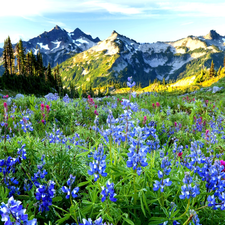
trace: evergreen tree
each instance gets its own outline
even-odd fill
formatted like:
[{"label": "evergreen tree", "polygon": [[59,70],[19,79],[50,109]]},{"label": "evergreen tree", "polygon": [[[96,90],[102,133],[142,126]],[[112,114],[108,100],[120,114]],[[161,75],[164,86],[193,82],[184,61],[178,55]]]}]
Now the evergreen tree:
[{"label": "evergreen tree", "polygon": [[4,43],[3,58],[3,65],[5,69],[5,73],[7,77],[9,73],[8,67],[8,63],[7,50],[7,43],[5,39]]},{"label": "evergreen tree", "polygon": [[224,58],[223,65],[225,69],[225,55]]},{"label": "evergreen tree", "polygon": [[165,86],[166,85],[165,78],[163,78],[162,84]]},{"label": "evergreen tree", "polygon": [[222,68],[221,66],[220,66],[216,74],[214,75],[220,76]]},{"label": "evergreen tree", "polygon": [[11,76],[14,71],[14,53],[10,37],[8,35],[7,44],[7,50],[8,64],[10,72]]},{"label": "evergreen tree", "polygon": [[20,39],[16,46],[17,60],[17,70],[19,75],[23,74],[24,76],[25,70],[25,50],[23,46],[22,40]]},{"label": "evergreen tree", "polygon": [[26,55],[25,60],[25,72],[28,77],[30,76],[32,67],[31,62],[29,51]]},{"label": "evergreen tree", "polygon": [[76,97],[74,96],[75,94],[75,85],[72,83],[70,83],[70,97],[72,98]]},{"label": "evergreen tree", "polygon": [[44,80],[45,75],[44,74],[44,69],[42,55],[40,52],[40,50],[39,48],[37,55],[37,63],[36,61],[37,67],[37,71],[38,75],[42,81],[43,80]]},{"label": "evergreen tree", "polygon": [[47,80],[50,85],[50,86],[54,86],[55,82],[54,83],[54,78],[51,71],[51,66],[49,62],[48,64],[46,73],[47,77]]},{"label": "evergreen tree", "polygon": [[8,71],[10,71],[11,76],[14,71],[14,54],[12,46],[10,37],[8,35],[8,37],[4,42],[3,58],[3,62],[6,72],[7,76],[8,75]]},{"label": "evergreen tree", "polygon": [[212,59],[211,66],[209,72],[209,76],[210,78],[214,77],[215,73],[214,68],[214,64]]}]

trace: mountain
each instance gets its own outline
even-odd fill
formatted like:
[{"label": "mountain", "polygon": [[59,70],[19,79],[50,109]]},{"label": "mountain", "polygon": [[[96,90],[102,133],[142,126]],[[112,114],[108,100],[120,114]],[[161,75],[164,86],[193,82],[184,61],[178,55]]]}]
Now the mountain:
[{"label": "mountain", "polygon": [[147,86],[149,84],[149,80],[153,81],[156,78],[161,81],[164,77],[167,80],[181,78],[187,76],[192,75],[204,66],[209,67],[213,58],[216,69],[223,64],[224,53],[225,49],[225,37],[221,36],[212,29],[206,36],[191,36],[172,42],[143,43],[139,43],[114,31],[112,32],[111,36],[104,40],[99,42],[91,48],[72,57],[64,62],[60,66],[60,70],[65,87],[70,85],[71,81],[76,87],[83,85],[89,85],[91,81],[93,86],[97,86],[100,84],[106,84],[111,80],[117,80],[121,82],[127,81],[127,76],[132,76],[136,82],[141,82],[143,86]]},{"label": "mountain", "polygon": [[57,63],[61,63],[75,54],[86,50],[96,45],[100,41],[98,37],[94,39],[89,35],[88,35],[83,32],[77,27],[73,32],[68,32],[56,25],[53,29],[48,32],[45,32],[38,36],[33,38],[26,42],[23,42],[24,46],[29,52],[31,49],[36,56],[39,48],[43,56],[44,65],[46,65],[50,62],[51,66],[53,67],[57,65]]},{"label": "mountain", "polygon": [[[96,45],[100,40],[97,36],[94,40],[91,35],[86,34],[77,27],[73,32],[68,32],[63,29],[61,29],[57,24],[53,29],[47,32],[46,31],[38,36],[31,39],[27,41],[23,41],[23,45],[27,52],[32,50],[35,56],[40,48],[43,58],[43,62],[46,67],[49,61],[52,67],[63,62],[67,59],[76,54],[86,50]],[[3,49],[0,48],[0,57],[2,54]],[[15,44],[12,46],[15,48]]]}]

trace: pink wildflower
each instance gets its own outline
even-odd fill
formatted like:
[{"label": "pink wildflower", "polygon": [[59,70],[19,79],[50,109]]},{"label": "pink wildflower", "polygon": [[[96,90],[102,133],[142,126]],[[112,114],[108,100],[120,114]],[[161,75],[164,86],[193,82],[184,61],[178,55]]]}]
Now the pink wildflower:
[{"label": "pink wildflower", "polygon": [[159,107],[160,105],[160,103],[156,102],[156,106]]},{"label": "pink wildflower", "polygon": [[144,116],[143,124],[146,124],[147,118],[148,117]]},{"label": "pink wildflower", "polygon": [[99,115],[96,109],[94,112],[95,115]]},{"label": "pink wildflower", "polygon": [[7,107],[7,103],[5,101],[3,105],[6,110]]},{"label": "pink wildflower", "polygon": [[153,102],[152,104],[153,108],[155,108],[155,104]]},{"label": "pink wildflower", "polygon": [[183,152],[180,152],[176,155],[182,159]]},{"label": "pink wildflower", "polygon": [[174,122],[175,128],[177,126],[177,122]]},{"label": "pink wildflower", "polygon": [[49,113],[50,109],[50,107],[51,106],[47,105],[46,106],[47,113]]},{"label": "pink wildflower", "polygon": [[220,164],[224,167],[222,171],[225,172],[225,161],[221,160],[220,159]]},{"label": "pink wildflower", "polygon": [[208,140],[209,136],[209,132],[211,131],[207,130],[206,129],[205,136],[206,140]]},{"label": "pink wildflower", "polygon": [[41,107],[41,111],[44,111],[45,106],[42,102]]}]

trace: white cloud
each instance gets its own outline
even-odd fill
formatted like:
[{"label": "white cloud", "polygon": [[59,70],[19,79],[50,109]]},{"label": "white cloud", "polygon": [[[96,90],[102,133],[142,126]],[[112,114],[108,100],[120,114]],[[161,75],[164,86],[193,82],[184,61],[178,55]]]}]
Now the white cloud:
[{"label": "white cloud", "polygon": [[[165,18],[177,16],[178,17],[225,17],[224,9],[225,7],[225,1],[216,0],[212,3],[211,1],[197,0],[187,0],[189,1],[181,0],[161,0],[157,1],[153,0],[87,0],[40,0],[36,1],[28,0],[8,0],[1,2],[1,8],[6,9],[10,8],[10,10],[1,10],[0,17],[9,16],[20,16],[26,19],[33,21],[36,16],[45,16],[51,13],[79,12],[80,13],[103,12],[107,12],[111,14],[118,14],[117,17],[124,18],[125,20],[128,15],[133,18],[142,18],[152,16],[156,16],[160,15]],[[46,22],[51,23],[51,20]],[[62,27],[64,24],[61,24]]]},{"label": "white cloud", "polygon": [[194,23],[192,22],[185,22],[187,23],[183,23],[180,25],[184,26],[189,25]]},{"label": "white cloud", "polygon": [[64,1],[60,0],[40,0],[36,1],[26,0],[10,0],[1,2],[1,8],[7,9],[10,8],[10,10],[1,10],[0,17],[9,16],[20,16],[31,20],[33,16],[42,15],[46,13],[73,12],[91,12],[106,11],[110,13],[131,14],[137,14],[142,13],[143,9],[136,7],[132,7],[129,1],[117,1],[117,3],[111,0],[107,1],[101,0],[94,1],[86,0],[82,1],[76,0],[68,0]]},{"label": "white cloud", "polygon": [[142,13],[143,10],[140,8],[130,7],[129,5],[119,4],[112,3],[108,2],[96,1],[89,1],[84,4],[86,4],[90,6],[99,7],[100,11],[102,9],[108,11],[110,13],[118,13],[131,15],[134,14],[138,14]]},{"label": "white cloud", "polygon": [[1,31],[0,38],[0,42],[1,42],[3,43],[5,39],[7,39],[8,36],[10,36],[11,41],[13,44],[18,42],[20,38],[21,39],[24,39],[24,35],[20,33],[13,33],[15,32],[9,33],[2,33]]}]

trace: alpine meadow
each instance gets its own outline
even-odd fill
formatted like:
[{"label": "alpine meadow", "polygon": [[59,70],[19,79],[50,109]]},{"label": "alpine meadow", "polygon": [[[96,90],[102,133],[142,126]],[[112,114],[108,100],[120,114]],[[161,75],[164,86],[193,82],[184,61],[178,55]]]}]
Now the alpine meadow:
[{"label": "alpine meadow", "polygon": [[[225,36],[221,31],[224,3],[206,3],[201,0],[193,1],[183,1],[172,0],[157,2],[142,0],[138,3],[134,1],[103,0],[78,2],[73,0],[69,2],[44,0],[32,7],[24,0],[20,3],[3,3],[4,10],[0,16],[1,31],[0,36],[0,225],[195,225],[225,225]],[[195,35],[186,34],[192,30]],[[74,28],[75,23],[81,28]],[[81,27],[91,32],[84,32]],[[11,12],[5,9],[10,6]]]}]

